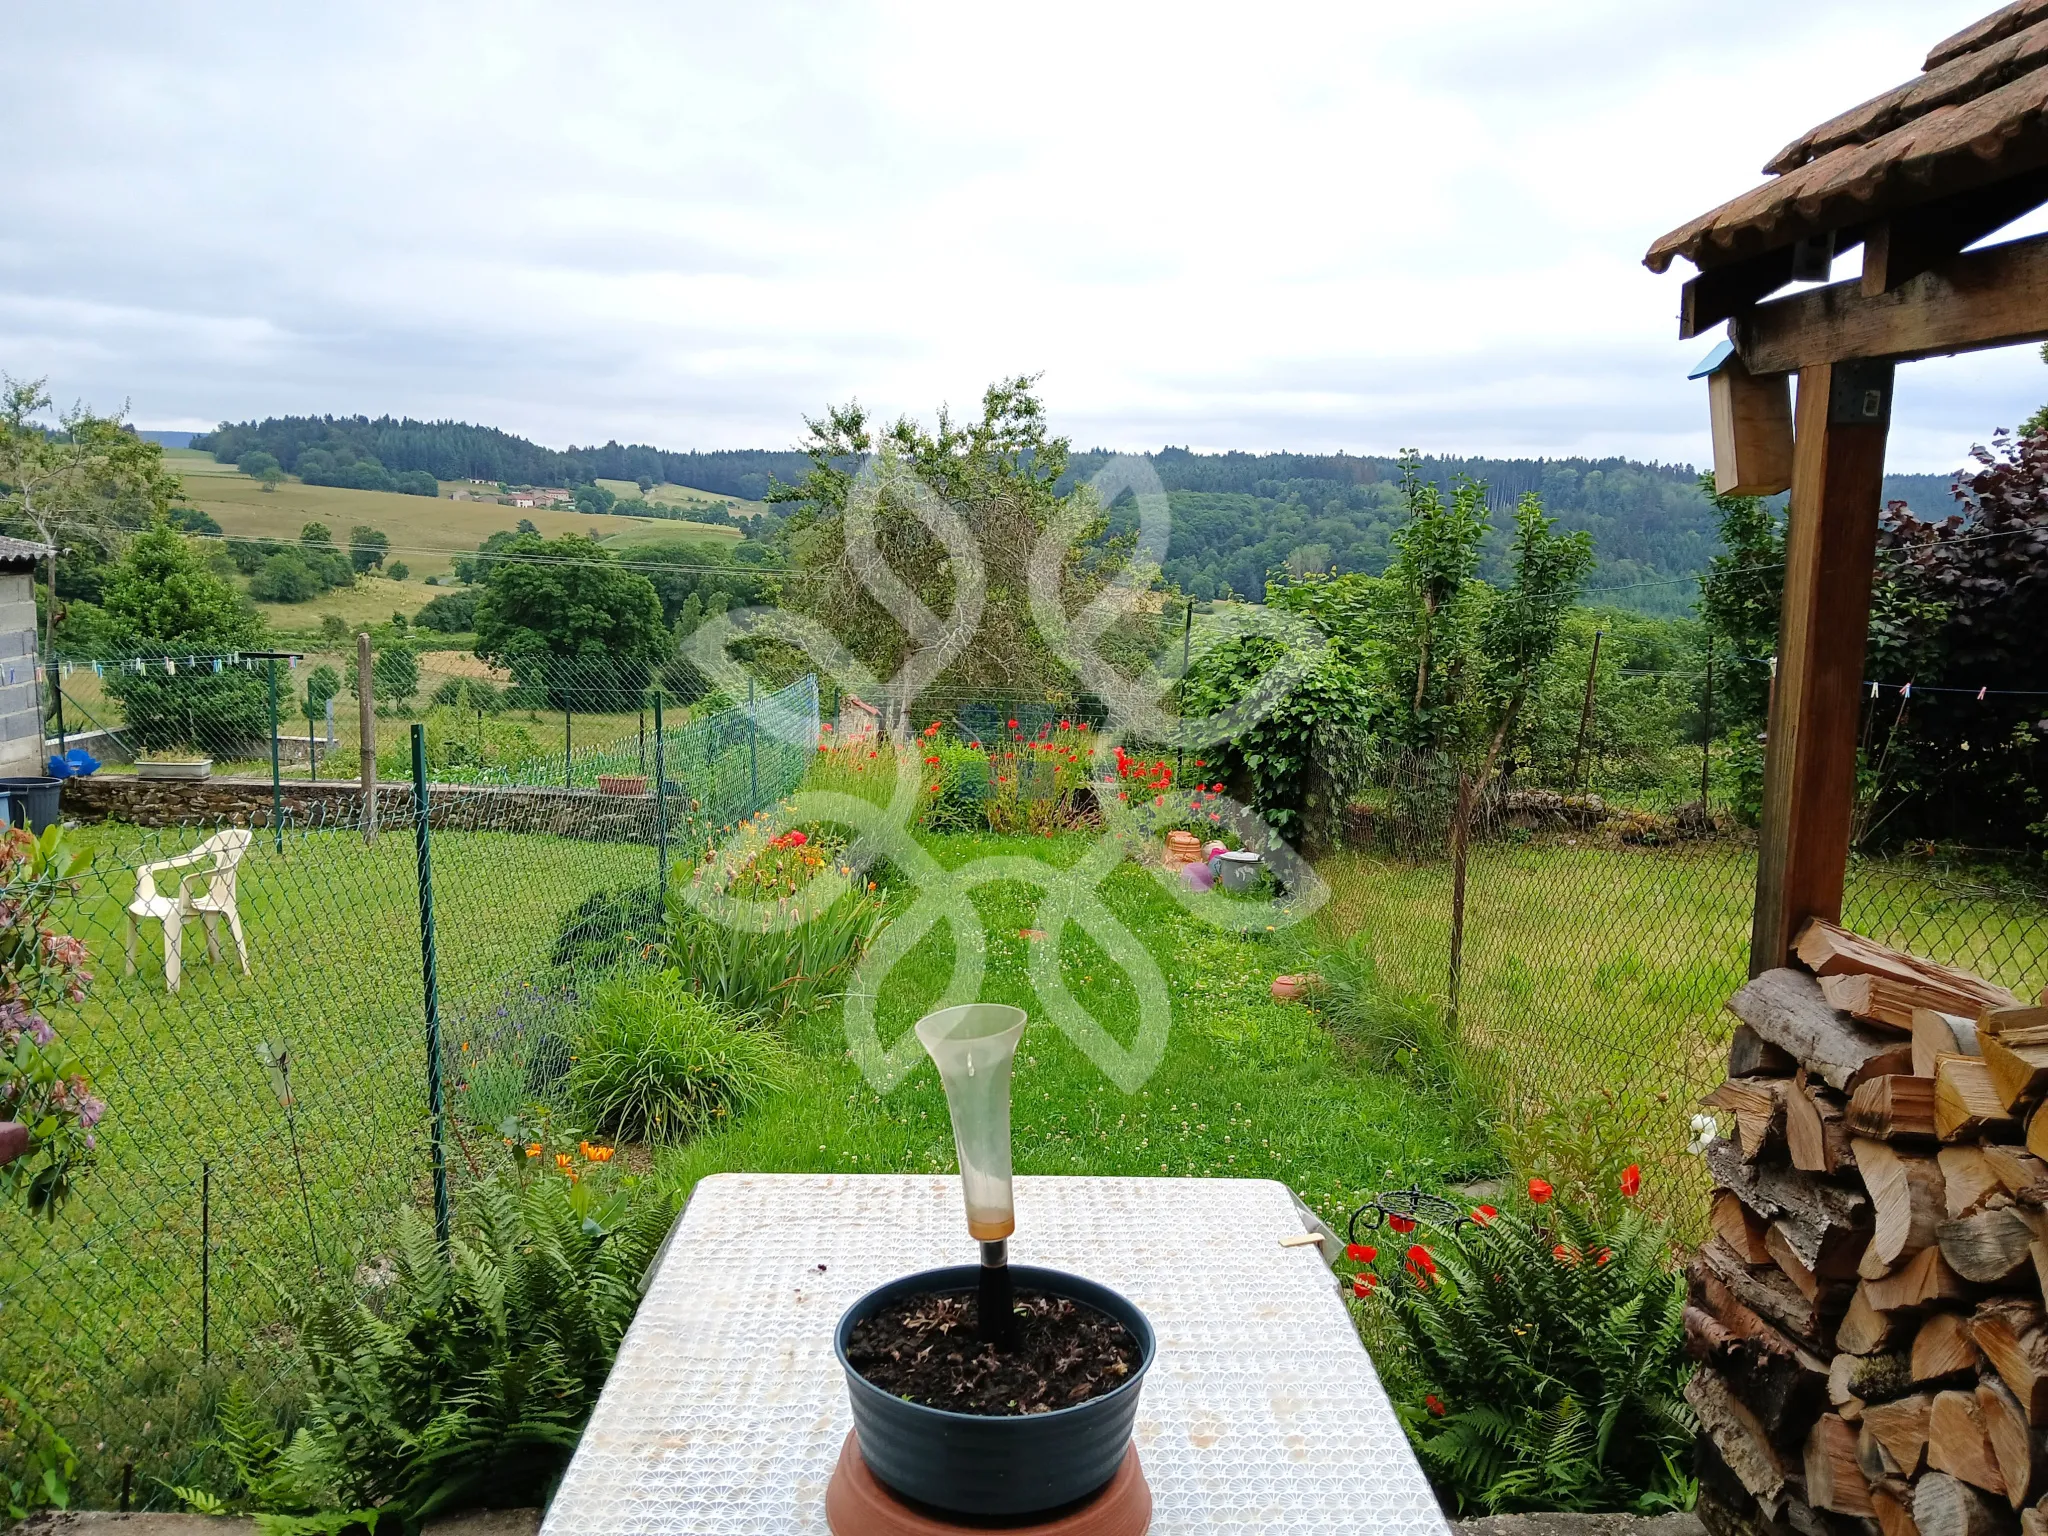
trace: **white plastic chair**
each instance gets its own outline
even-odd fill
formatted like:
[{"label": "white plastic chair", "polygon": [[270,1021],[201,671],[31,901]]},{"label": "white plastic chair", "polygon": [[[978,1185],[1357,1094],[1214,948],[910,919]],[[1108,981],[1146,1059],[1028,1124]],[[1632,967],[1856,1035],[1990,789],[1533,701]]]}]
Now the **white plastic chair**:
[{"label": "white plastic chair", "polygon": [[[236,946],[244,975],[250,972],[246,942],[236,905],[237,867],[254,836],[248,828],[223,830],[186,854],[141,866],[137,871],[137,895],[127,908],[126,949],[127,973],[134,974],[137,930],[140,921],[155,920],[163,924],[167,990],[178,991],[181,978],[181,926],[187,919],[198,918],[206,925],[208,955],[217,963],[220,958],[218,923],[225,918]],[[174,894],[159,894],[155,881],[157,874],[207,864],[212,867],[181,877]]]}]

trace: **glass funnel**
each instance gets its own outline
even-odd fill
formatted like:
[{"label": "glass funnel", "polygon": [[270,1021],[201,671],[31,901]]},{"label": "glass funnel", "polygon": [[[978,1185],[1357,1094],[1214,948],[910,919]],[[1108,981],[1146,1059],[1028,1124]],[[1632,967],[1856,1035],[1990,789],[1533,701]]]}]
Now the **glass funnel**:
[{"label": "glass funnel", "polygon": [[1024,1010],[1008,1005],[975,1003],[944,1009],[924,1017],[915,1027],[917,1036],[938,1067],[946,1093],[958,1151],[970,1234],[977,1241],[994,1242],[1008,1238],[1015,1228],[1011,1181],[1010,1091],[1012,1063],[1028,1017]]}]

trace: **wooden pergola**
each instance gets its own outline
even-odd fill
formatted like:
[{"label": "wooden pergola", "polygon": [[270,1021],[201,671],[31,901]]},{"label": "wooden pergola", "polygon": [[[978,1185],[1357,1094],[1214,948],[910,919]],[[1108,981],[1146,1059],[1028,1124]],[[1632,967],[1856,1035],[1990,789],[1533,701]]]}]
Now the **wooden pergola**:
[{"label": "wooden pergola", "polygon": [[[1674,230],[1650,247],[1645,264],[1661,274],[1681,255],[1699,270],[1684,286],[1679,335],[1689,339],[1725,321],[1732,350],[1715,364],[1710,385],[1717,485],[1724,494],[1791,494],[1776,683],[1770,712],[1751,974],[1784,965],[1794,936],[1809,917],[1840,921],[1851,833],[1859,709],[1895,368],[1897,363],[2048,338],[2048,235],[1967,249],[2048,200],[2048,0],[2018,0],[1936,46],[1918,77],[1799,136],[1764,167],[1771,180]],[[1771,299],[1794,281],[1825,281],[1834,258],[1861,244],[1862,277]]]}]

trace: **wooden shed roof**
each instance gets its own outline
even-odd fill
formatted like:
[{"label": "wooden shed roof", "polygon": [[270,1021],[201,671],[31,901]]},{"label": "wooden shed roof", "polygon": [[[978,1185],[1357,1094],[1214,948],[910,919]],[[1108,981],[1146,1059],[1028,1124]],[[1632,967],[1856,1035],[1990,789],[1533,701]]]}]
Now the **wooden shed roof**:
[{"label": "wooden shed roof", "polygon": [[2048,0],[2016,0],[1934,47],[1920,76],[1804,133],[1770,159],[1764,171],[1775,178],[1662,236],[1648,251],[1645,264],[1660,274],[1680,255],[1704,271],[1830,233],[1855,232],[1866,223],[2048,167]]}]

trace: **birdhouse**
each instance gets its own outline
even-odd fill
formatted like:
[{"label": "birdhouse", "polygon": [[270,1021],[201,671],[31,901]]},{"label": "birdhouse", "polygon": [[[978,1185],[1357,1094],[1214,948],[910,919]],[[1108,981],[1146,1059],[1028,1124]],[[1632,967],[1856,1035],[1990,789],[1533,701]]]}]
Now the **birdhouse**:
[{"label": "birdhouse", "polygon": [[1791,486],[1794,444],[1790,375],[1784,373],[1753,377],[1731,342],[1722,341],[1688,377],[1708,379],[1716,493],[1723,495],[1770,495],[1787,490]]}]

